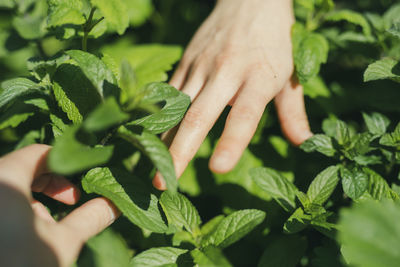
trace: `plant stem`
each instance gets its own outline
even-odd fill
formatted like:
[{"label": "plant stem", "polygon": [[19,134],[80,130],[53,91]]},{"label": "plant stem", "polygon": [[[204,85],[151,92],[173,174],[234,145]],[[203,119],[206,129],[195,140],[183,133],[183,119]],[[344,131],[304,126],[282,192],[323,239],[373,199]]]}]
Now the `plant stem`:
[{"label": "plant stem", "polygon": [[87,44],[88,36],[93,27],[99,22],[96,22],[93,26],[92,24],[94,13],[96,9],[97,8],[92,8],[90,12],[89,16],[86,22],[83,26],[84,35],[82,41],[82,49],[83,51],[87,51]]}]

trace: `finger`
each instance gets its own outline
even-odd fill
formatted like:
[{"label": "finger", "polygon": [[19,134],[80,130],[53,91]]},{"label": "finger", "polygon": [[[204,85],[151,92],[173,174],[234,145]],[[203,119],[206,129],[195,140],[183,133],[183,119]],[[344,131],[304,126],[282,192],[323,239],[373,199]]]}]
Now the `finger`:
[{"label": "finger", "polygon": [[69,205],[73,205],[77,203],[80,196],[80,192],[78,188],[73,184],[65,178],[54,174],[46,174],[34,180],[32,187],[32,191],[36,192],[40,192],[56,200],[64,203]]},{"label": "finger", "polygon": [[191,66],[187,79],[181,89],[181,91],[189,96],[192,102],[193,102],[200,92],[206,82],[207,78],[205,63],[195,63]]},{"label": "finger", "polygon": [[0,159],[0,176],[1,181],[23,192],[27,197],[30,196],[32,180],[48,172],[46,162],[46,158],[51,147],[46,145],[38,144],[34,144],[15,151],[1,158]]},{"label": "finger", "polygon": [[310,128],[304,102],[303,89],[301,85],[295,81],[290,81],[278,95],[275,99],[275,103],[283,134],[287,137],[289,141],[295,145],[299,145],[313,135]]},{"label": "finger", "polygon": [[249,143],[255,132],[267,104],[272,100],[276,93],[272,84],[265,83],[265,79],[253,77],[251,80],[247,81],[237,96],[232,108],[228,116],[223,133],[209,162],[209,167],[213,172],[220,173],[225,173],[233,169],[239,160],[243,152]]},{"label": "finger", "polygon": [[31,203],[32,210],[34,211],[35,215],[39,217],[47,222],[51,223],[55,223],[56,222],[47,209],[43,204],[35,200]]},{"label": "finger", "polygon": [[61,221],[60,224],[69,229],[76,239],[83,243],[87,241],[91,237],[97,234],[103,230],[108,226],[113,223],[120,213],[116,207],[108,200],[104,198],[97,198],[89,201],[84,204],[72,212]]},{"label": "finger", "polygon": [[[221,73],[210,79],[205,87],[189,109],[183,120],[173,141],[170,147],[170,152],[174,162],[177,178],[181,175],[189,162],[193,157],[217,119],[224,109],[229,101],[235,94],[240,85],[237,79],[236,81],[227,77]],[[165,183],[159,172],[158,172],[153,180],[153,185],[157,188],[161,190],[165,189]]]},{"label": "finger", "polygon": [[186,79],[191,63],[192,63],[193,57],[186,53],[185,53],[182,59],[178,65],[178,66],[170,80],[169,84],[179,90],[181,89]]}]

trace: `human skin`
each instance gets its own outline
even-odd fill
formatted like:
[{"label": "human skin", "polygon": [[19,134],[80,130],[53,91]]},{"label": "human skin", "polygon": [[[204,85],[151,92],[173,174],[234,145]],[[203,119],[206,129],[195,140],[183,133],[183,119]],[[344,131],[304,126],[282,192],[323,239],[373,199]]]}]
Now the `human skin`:
[{"label": "human skin", "polygon": [[[304,106],[303,89],[293,77],[294,70],[292,53],[291,30],[294,20],[292,0],[219,0],[211,14],[201,26],[189,44],[179,65],[171,80],[170,84],[190,96],[192,104],[177,130],[168,132],[163,137],[170,145],[170,151],[174,162],[177,178],[181,175],[226,106],[232,106],[226,121],[224,130],[209,162],[209,168],[216,173],[226,173],[234,168],[254,134],[267,104],[274,99],[283,134],[295,145],[299,145],[312,135]],[[157,189],[165,189],[165,182],[158,172],[152,182]]]},{"label": "human skin", "polygon": [[31,145],[0,158],[0,210],[1,214],[0,225],[0,266],[41,266],[45,267],[52,266],[70,266],[77,257],[82,246],[89,238],[100,232],[112,223],[118,217],[119,212],[111,202],[103,198],[96,198],[89,201],[74,210],[59,222],[54,220],[43,204],[33,199],[31,191],[40,192],[56,200],[69,205],[75,205],[79,198],[79,189],[63,177],[50,174],[46,166],[46,159],[51,147],[46,145]]}]

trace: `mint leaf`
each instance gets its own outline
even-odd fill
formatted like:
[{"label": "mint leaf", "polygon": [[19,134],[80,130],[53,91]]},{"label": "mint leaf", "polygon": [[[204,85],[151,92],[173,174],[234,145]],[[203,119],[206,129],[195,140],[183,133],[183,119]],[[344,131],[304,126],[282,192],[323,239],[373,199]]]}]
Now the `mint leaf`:
[{"label": "mint leaf", "polygon": [[395,23],[394,23],[390,29],[388,31],[389,33],[398,38],[400,38],[400,21],[399,21]]},{"label": "mint leaf", "polygon": [[256,168],[250,170],[250,175],[254,182],[262,189],[266,192],[273,198],[286,210],[290,210],[296,207],[295,201],[297,189],[293,183],[276,171],[272,169],[268,168]]},{"label": "mint leaf", "polygon": [[347,10],[343,9],[345,10],[340,10],[327,15],[324,20],[331,21],[346,21],[359,26],[362,28],[363,33],[367,36],[371,36],[371,29],[370,25],[363,15],[354,11],[350,10]]},{"label": "mint leaf", "polygon": [[85,76],[80,68],[71,64],[62,64],[57,70],[53,79],[53,91],[58,104],[72,122],[77,123],[82,122],[83,118],[87,115],[102,102],[101,96],[97,93],[96,89]]},{"label": "mint leaf", "polygon": [[129,119],[129,115],[121,110],[115,98],[111,97],[107,99],[91,113],[90,113],[85,121],[84,120],[83,126],[86,130],[94,132],[99,131],[105,130],[113,126],[119,125],[123,122]]},{"label": "mint leaf", "polygon": [[0,115],[0,130],[2,130],[9,127],[14,128],[18,126],[22,123],[26,121],[27,119],[35,114],[36,110],[29,105],[27,105],[23,103],[15,103],[8,109]]},{"label": "mint leaf", "polygon": [[336,132],[335,139],[337,140],[338,144],[345,147],[349,146],[352,140],[351,139],[351,133],[349,128],[345,122],[340,120],[336,120]]},{"label": "mint leaf", "polygon": [[129,26],[129,17],[127,11],[126,13],[127,7],[124,0],[90,0],[93,6],[97,7],[106,20],[107,24],[111,26],[111,28],[116,30],[121,36]]},{"label": "mint leaf", "polygon": [[399,196],[391,189],[384,178],[376,172],[369,168],[363,168],[363,172],[367,174],[369,177],[369,183],[368,192],[371,196],[373,198],[377,200],[389,199],[398,200]]},{"label": "mint leaf", "polygon": [[340,214],[339,228],[342,230],[339,233],[338,239],[342,247],[342,253],[347,263],[352,266],[362,266],[369,267],[382,266],[393,267],[397,266],[400,261],[400,254],[398,249],[398,245],[400,241],[400,225],[397,223],[400,219],[400,207],[399,203],[390,201],[379,202],[373,201],[366,201],[355,205],[349,209],[343,209]]},{"label": "mint leaf", "polygon": [[104,146],[92,147],[82,144],[77,140],[77,136],[79,128],[78,126],[72,126],[66,130],[63,135],[58,138],[54,144],[54,146],[49,154],[48,163],[51,170],[59,174],[68,175],[83,171],[96,166],[107,163],[113,153],[113,146]]},{"label": "mint leaf", "polygon": [[136,77],[136,88],[140,89],[145,85],[152,82],[162,82],[167,81],[168,77],[167,72],[172,69],[174,63],[176,63],[180,58],[183,50],[178,46],[153,44],[143,45],[136,45],[127,39],[124,39],[116,43],[106,46],[101,51],[113,57],[119,66],[123,60],[127,60],[132,67]]},{"label": "mint leaf", "polygon": [[85,19],[82,13],[82,2],[79,0],[47,0],[49,7],[48,21],[47,22],[49,27],[54,27],[66,24],[71,24],[80,25],[85,23]]},{"label": "mint leaf", "polygon": [[220,249],[215,247],[210,246],[203,249],[195,249],[191,251],[191,254],[193,258],[195,264],[199,267],[230,267],[232,266],[229,262],[225,257]]},{"label": "mint leaf", "polygon": [[134,121],[130,124],[143,126],[148,131],[154,134],[158,134],[166,131],[177,125],[182,120],[185,113],[190,104],[190,97],[187,95],[179,91],[173,87],[163,83],[153,83],[146,86],[144,90],[144,97],[142,98],[141,105],[152,105],[165,100],[165,106],[159,111],[155,113]]},{"label": "mint leaf", "polygon": [[299,79],[301,84],[305,84],[308,80],[314,77],[319,73],[321,64],[326,63],[328,57],[329,47],[328,41],[322,35],[315,33],[310,33],[296,23],[292,30],[293,42],[293,49],[294,59],[297,75]]},{"label": "mint leaf", "polygon": [[329,136],[321,134],[317,134],[311,137],[301,144],[300,148],[306,152],[312,152],[317,151],[329,157],[331,157],[335,155],[336,151],[334,147],[333,148],[332,140]]},{"label": "mint leaf", "polygon": [[374,112],[370,115],[363,113],[363,117],[369,132],[374,135],[380,136],[386,133],[387,128],[390,124],[390,120],[385,116],[379,113],[375,112]]},{"label": "mint leaf", "polygon": [[166,184],[168,190],[175,192],[178,185],[172,158],[165,144],[155,135],[146,131],[142,131],[141,133],[136,133],[128,127],[119,127],[118,132],[119,136],[131,143],[136,147],[142,151],[152,162],[161,174],[165,180]]},{"label": "mint leaf", "polygon": [[296,267],[299,263],[307,248],[307,240],[303,237],[295,235],[291,236],[284,236],[280,237],[269,244],[265,249],[258,264],[259,267],[270,266],[275,266]]},{"label": "mint leaf", "polygon": [[201,234],[204,236],[209,234],[214,231],[219,224],[224,218],[224,215],[218,215],[210,220],[202,226],[200,230],[201,230]]},{"label": "mint leaf", "polygon": [[28,95],[32,93],[41,93],[41,91],[36,83],[28,79],[24,78],[18,78],[14,79],[8,80],[1,83],[1,88],[4,90],[0,92],[0,110],[8,106],[13,104],[18,98]]},{"label": "mint leaf", "polygon": [[82,70],[85,75],[91,82],[98,92],[101,97],[105,97],[112,96],[118,98],[119,94],[118,88],[116,88],[117,81],[111,70],[110,71],[104,62],[95,56],[89,53],[78,50],[70,50],[65,53],[70,56],[73,60],[77,62],[79,66]]},{"label": "mint leaf", "polygon": [[360,197],[364,194],[365,191],[367,191],[369,183],[369,177],[363,172],[356,169],[350,170],[346,168],[342,167],[340,173],[341,173],[342,183],[344,193],[354,200],[358,199]]},{"label": "mint leaf", "polygon": [[174,225],[180,228],[185,227],[186,230],[192,234],[196,234],[196,230],[198,232],[201,221],[200,217],[197,210],[189,200],[183,195],[179,193],[172,193],[168,191],[163,192],[160,198],[160,203],[164,211],[169,223]]},{"label": "mint leaf", "polygon": [[400,71],[399,62],[396,60],[389,58],[384,58],[386,59],[379,60],[369,65],[367,69],[364,74],[364,81],[366,82],[370,81],[386,79],[390,79],[397,82],[400,82]]},{"label": "mint leaf", "polygon": [[131,252],[128,247],[124,239],[110,228],[108,228],[98,235],[90,239],[86,244],[86,249],[82,253],[78,261],[78,266],[87,266],[106,267],[113,266],[124,267],[128,267],[131,256]]},{"label": "mint leaf", "polygon": [[130,20],[130,24],[134,26],[139,26],[143,24],[152,14],[154,8],[151,0],[134,0],[132,1],[126,1],[126,3]]},{"label": "mint leaf", "polygon": [[82,181],[82,186],[87,193],[96,193],[110,199],[118,208],[131,222],[140,227],[156,233],[163,233],[168,230],[162,218],[158,206],[158,200],[156,196],[150,193],[148,189],[144,186],[138,178],[134,177],[129,173],[123,170],[106,168],[96,168],[90,170],[85,176]]},{"label": "mint leaf", "polygon": [[42,38],[46,33],[46,22],[44,18],[42,16],[34,14],[25,14],[27,15],[16,17],[15,16],[12,22],[12,23],[14,27],[20,36],[25,39],[30,40],[36,40]]},{"label": "mint leaf", "polygon": [[227,247],[232,244],[239,240],[246,235],[251,231],[265,219],[265,212],[257,210],[251,209],[243,210],[237,211],[229,215],[220,222],[214,231],[203,239],[201,244],[203,248],[211,245],[223,248]]},{"label": "mint leaf", "polygon": [[330,196],[333,192],[336,186],[339,181],[338,168],[337,166],[332,166],[327,168],[320,173],[316,177],[308,188],[307,195],[311,203],[322,205],[328,200]]},{"label": "mint leaf", "polygon": [[291,234],[299,232],[305,229],[309,224],[311,220],[311,216],[306,214],[304,214],[304,212],[302,208],[298,208],[288,219],[285,223],[283,229],[285,233]]},{"label": "mint leaf", "polygon": [[394,131],[391,133],[384,134],[379,141],[380,144],[385,146],[394,147],[399,147],[400,145],[400,122],[396,127]]},{"label": "mint leaf", "polygon": [[384,13],[383,18],[385,29],[389,29],[392,25],[398,21],[399,19],[398,15],[400,11],[400,4],[394,4]]},{"label": "mint leaf", "polygon": [[170,264],[176,264],[178,257],[188,251],[186,249],[182,249],[171,247],[159,247],[157,248],[152,248],[145,251],[133,257],[130,263],[130,267],[155,267],[170,266]]}]

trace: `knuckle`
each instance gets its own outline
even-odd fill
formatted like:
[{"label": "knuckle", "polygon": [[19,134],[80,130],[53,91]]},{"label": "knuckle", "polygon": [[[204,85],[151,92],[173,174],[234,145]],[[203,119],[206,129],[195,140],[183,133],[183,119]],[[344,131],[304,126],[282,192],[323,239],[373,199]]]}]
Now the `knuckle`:
[{"label": "knuckle", "polygon": [[227,52],[223,52],[215,57],[214,63],[215,69],[216,71],[220,71],[225,68],[225,66],[229,65],[230,62],[232,57],[231,53]]},{"label": "knuckle", "polygon": [[183,124],[188,127],[195,129],[199,129],[203,127],[204,127],[204,119],[205,115],[203,111],[198,107],[194,105],[188,110],[183,121]]},{"label": "knuckle", "polygon": [[256,120],[258,118],[257,113],[254,109],[254,108],[247,106],[237,106],[239,107],[234,107],[231,112],[232,112],[231,116],[234,117],[235,117],[236,120],[247,121],[249,122],[252,121]]}]

